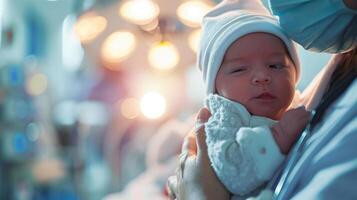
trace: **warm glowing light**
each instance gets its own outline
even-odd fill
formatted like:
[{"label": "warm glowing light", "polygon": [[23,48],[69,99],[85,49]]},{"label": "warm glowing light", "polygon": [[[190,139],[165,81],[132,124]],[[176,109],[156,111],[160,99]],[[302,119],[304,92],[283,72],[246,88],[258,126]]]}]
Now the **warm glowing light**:
[{"label": "warm glowing light", "polygon": [[135,36],[130,32],[126,31],[119,31],[114,33],[113,33],[105,40],[103,44],[101,53],[104,60],[108,62],[115,63],[119,62],[123,60],[134,50],[136,42]]},{"label": "warm glowing light", "polygon": [[177,10],[177,14],[179,18],[185,25],[193,27],[197,27],[200,26],[201,21],[203,17],[211,8],[211,6],[201,1],[197,1],[191,0],[193,1],[188,1],[180,5]]},{"label": "warm glowing light", "polygon": [[79,18],[75,26],[75,31],[76,35],[80,38],[81,43],[88,43],[95,39],[98,35],[104,31],[107,26],[107,21],[104,17],[96,15],[92,13],[90,14],[84,15]]},{"label": "warm glowing light", "polygon": [[156,17],[156,19],[147,24],[143,25],[140,26],[140,28],[147,32],[151,32],[155,30],[159,25],[159,21]]},{"label": "warm glowing light", "polygon": [[132,1],[127,1],[120,7],[119,12],[121,16],[130,21],[133,23],[140,25],[144,25],[149,23],[156,18],[159,14],[159,8],[157,4],[150,0],[130,0]]},{"label": "warm glowing light", "polygon": [[197,51],[199,44],[200,39],[201,31],[199,28],[198,30],[196,30],[191,33],[190,34],[188,38],[188,42],[191,49],[195,52],[197,52]]},{"label": "warm glowing light", "polygon": [[166,101],[164,97],[160,94],[155,92],[150,92],[146,94],[145,94],[141,100],[140,105],[142,113],[147,117],[151,119],[155,119],[161,117],[164,113],[166,109]]},{"label": "warm glowing light", "polygon": [[171,69],[175,67],[178,64],[179,60],[179,55],[177,50],[173,44],[169,42],[165,41],[167,42],[161,42],[153,46],[153,48],[149,51],[148,55],[149,63],[154,67],[158,69]]},{"label": "warm glowing light", "polygon": [[120,105],[121,114],[126,118],[129,119],[133,119],[139,116],[140,112],[140,104],[138,100],[134,98],[128,98],[124,100],[123,100]]},{"label": "warm glowing light", "polygon": [[64,163],[61,161],[53,159],[52,160],[48,159],[42,159],[33,163],[32,170],[32,174],[36,181],[41,182],[47,182],[56,180],[60,180],[62,178],[66,175],[66,171]]},{"label": "warm glowing light", "polygon": [[47,88],[48,83],[47,78],[45,75],[41,74],[37,73],[39,74],[33,74],[35,75],[31,76],[26,85],[26,89],[28,93],[34,96],[41,95]]}]

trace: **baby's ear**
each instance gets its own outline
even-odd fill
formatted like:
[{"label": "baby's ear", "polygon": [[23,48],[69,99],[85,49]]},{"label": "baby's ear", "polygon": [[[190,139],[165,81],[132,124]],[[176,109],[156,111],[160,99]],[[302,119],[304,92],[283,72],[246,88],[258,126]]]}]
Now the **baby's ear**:
[{"label": "baby's ear", "polygon": [[290,105],[287,110],[289,110],[295,108],[296,108],[302,105],[301,93],[300,91],[296,89],[294,95],[293,99]]}]

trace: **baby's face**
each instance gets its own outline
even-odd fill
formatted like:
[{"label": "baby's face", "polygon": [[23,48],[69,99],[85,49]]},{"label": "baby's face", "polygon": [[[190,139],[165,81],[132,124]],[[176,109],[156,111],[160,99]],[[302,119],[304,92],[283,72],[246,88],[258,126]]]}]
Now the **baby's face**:
[{"label": "baby's face", "polygon": [[265,33],[252,33],[242,37],[233,43],[228,49],[226,53],[221,66],[218,72],[215,83],[217,93],[231,100],[236,101],[244,105],[251,114],[268,117],[274,119],[279,119],[290,104],[294,96],[296,79],[296,71],[293,63],[290,58],[283,42],[277,37],[271,34]]}]

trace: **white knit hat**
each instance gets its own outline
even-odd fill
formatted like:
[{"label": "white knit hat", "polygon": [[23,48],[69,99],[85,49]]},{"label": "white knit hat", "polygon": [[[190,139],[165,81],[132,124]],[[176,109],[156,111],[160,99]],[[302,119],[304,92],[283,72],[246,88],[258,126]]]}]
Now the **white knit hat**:
[{"label": "white knit hat", "polygon": [[206,14],[203,20],[200,46],[198,54],[198,67],[202,72],[205,85],[206,95],[215,92],[215,80],[226,51],[233,42],[247,34],[257,32],[263,32],[272,34],[280,38],[285,44],[296,67],[297,81],[300,76],[300,64],[294,43],[288,38],[280,26],[278,20],[272,16],[262,4],[260,0],[224,0],[212,10]]}]

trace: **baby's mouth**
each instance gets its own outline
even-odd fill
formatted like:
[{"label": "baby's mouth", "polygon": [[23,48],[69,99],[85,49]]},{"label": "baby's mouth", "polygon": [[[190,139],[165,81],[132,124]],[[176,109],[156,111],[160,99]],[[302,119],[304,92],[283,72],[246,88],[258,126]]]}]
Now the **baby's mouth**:
[{"label": "baby's mouth", "polygon": [[267,92],[263,92],[265,93],[262,93],[259,95],[253,98],[255,99],[268,100],[272,100],[276,98],[275,96]]}]

